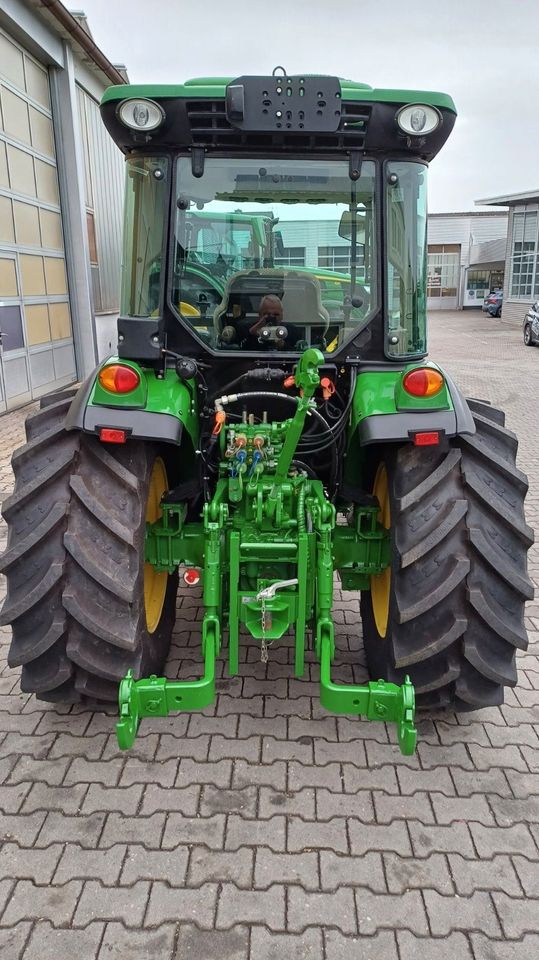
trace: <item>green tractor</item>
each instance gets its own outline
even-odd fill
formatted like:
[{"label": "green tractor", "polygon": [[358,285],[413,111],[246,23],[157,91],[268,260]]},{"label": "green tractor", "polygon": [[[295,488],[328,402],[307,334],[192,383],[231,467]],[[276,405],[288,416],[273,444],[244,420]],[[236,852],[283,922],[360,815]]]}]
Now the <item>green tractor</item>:
[{"label": "green tractor", "polygon": [[[273,76],[199,79],[171,86],[113,86],[100,105],[105,126],[126,157],[127,175],[121,305],[117,355],[104,361],[79,389],[46,397],[26,422],[27,443],[14,453],[15,491],[4,504],[9,546],[0,564],[9,585],[1,622],[13,625],[9,663],[21,667],[21,689],[48,701],[120,701],[119,744],[130,747],[142,717],[204,708],[215,698],[215,661],[224,647],[230,677],[239,673],[241,635],[258,645],[263,662],[286,634],[292,631],[295,676],[302,677],[307,648],[320,660],[320,703],[335,712],[394,722],[403,753],[415,748],[414,707],[471,710],[502,703],[505,686],[516,684],[515,650],[525,648],[524,603],[533,593],[525,562],[533,536],[523,517],[527,480],[515,465],[517,442],[500,411],[484,401],[464,398],[448,374],[427,359],[426,296],[427,168],[451,132],[456,116],[452,99],[441,93],[379,89],[329,76],[291,76],[275,71]],[[203,584],[202,677],[187,681],[166,680],[162,675],[174,625],[179,571],[186,585]],[[332,680],[335,647],[332,607],[335,574],[345,590],[361,591],[362,634],[371,681],[361,687]],[[316,230],[346,249],[347,270],[320,269]],[[283,236],[306,251],[304,264],[285,263]]]}]

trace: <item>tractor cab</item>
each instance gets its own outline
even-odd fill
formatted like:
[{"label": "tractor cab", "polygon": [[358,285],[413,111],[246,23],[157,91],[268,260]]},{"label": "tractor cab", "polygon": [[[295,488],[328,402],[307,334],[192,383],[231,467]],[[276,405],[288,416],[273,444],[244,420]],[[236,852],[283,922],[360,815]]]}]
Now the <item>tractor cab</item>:
[{"label": "tractor cab", "polygon": [[[113,87],[105,95],[102,106],[103,121],[127,157],[127,183],[120,330],[120,356],[141,358],[141,342],[145,340],[145,360],[159,360],[163,347],[230,363],[230,354],[297,354],[310,345],[337,359],[352,355],[379,360],[424,356],[426,352],[426,226],[427,166],[450,133],[456,115],[450,98],[442,94],[383,91],[331,77],[275,77],[242,77],[235,80],[194,80],[177,87]],[[265,324],[257,325],[260,304],[266,295],[277,295],[282,302],[281,337]]]}]

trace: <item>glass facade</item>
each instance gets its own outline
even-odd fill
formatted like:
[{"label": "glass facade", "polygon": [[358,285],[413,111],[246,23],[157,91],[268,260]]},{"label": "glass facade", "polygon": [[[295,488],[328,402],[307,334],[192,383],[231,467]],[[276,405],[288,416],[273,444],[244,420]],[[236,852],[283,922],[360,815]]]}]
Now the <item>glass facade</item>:
[{"label": "glass facade", "polygon": [[539,295],[539,253],[538,230],[538,211],[526,211],[524,212],[515,212],[513,218],[511,245],[511,273],[509,289],[511,298],[529,300]]}]

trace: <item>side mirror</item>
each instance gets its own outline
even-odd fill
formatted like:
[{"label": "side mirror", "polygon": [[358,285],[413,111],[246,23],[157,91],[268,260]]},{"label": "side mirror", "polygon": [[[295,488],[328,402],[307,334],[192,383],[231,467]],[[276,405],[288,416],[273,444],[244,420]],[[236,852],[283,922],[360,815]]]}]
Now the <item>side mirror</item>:
[{"label": "side mirror", "polygon": [[[338,235],[342,238],[351,241],[352,235],[352,226],[354,215],[351,211],[344,211],[341,217],[338,230]],[[356,236],[358,244],[365,244],[366,222],[365,214],[358,212],[355,215],[357,227],[357,232]]]}]

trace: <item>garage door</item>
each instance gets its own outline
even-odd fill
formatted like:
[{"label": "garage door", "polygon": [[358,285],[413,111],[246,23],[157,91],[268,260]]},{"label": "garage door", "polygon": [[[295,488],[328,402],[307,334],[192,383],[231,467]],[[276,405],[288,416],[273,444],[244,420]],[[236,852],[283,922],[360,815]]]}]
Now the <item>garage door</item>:
[{"label": "garage door", "polygon": [[428,244],[428,253],[427,306],[429,311],[436,310],[449,310],[456,309],[458,300],[458,292],[460,280],[460,256],[461,248],[459,244]]},{"label": "garage door", "polygon": [[0,32],[0,411],[19,405],[73,381],[76,377],[53,128],[47,69],[4,32]]}]

